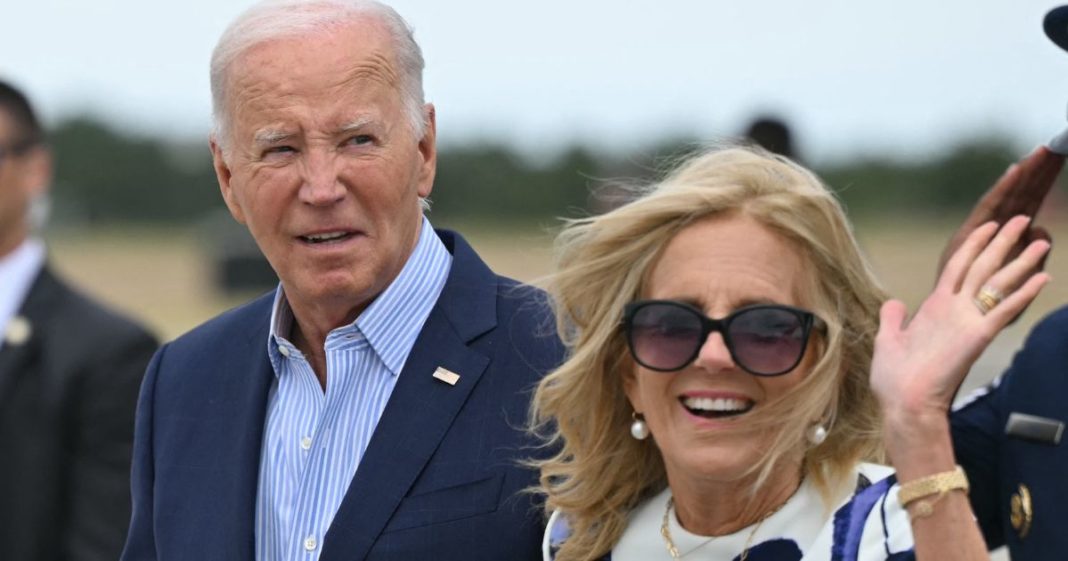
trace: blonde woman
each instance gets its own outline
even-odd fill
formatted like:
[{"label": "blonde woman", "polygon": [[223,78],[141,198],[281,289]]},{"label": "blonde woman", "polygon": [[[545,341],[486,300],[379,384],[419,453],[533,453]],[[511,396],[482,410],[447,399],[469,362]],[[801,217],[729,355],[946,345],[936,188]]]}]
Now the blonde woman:
[{"label": "blonde woman", "polygon": [[[903,303],[887,300],[863,258],[839,203],[812,173],[789,161],[755,149],[734,148],[697,154],[633,202],[607,214],[575,222],[560,235],[559,269],[550,284],[562,337],[570,352],[565,363],[540,383],[532,407],[532,423],[560,452],[537,463],[551,516],[544,545],[544,558],[558,561],[688,559],[790,560],[847,559],[987,559],[967,498],[967,482],[953,459],[946,411],[955,388],[988,341],[1036,295],[1049,276],[1027,273],[1048,249],[1047,242],[1036,242],[1007,267],[1000,265],[1027,223],[1015,218],[999,231],[993,223],[977,229],[950,260],[935,290],[908,322]],[[871,463],[888,457],[894,469]]]}]

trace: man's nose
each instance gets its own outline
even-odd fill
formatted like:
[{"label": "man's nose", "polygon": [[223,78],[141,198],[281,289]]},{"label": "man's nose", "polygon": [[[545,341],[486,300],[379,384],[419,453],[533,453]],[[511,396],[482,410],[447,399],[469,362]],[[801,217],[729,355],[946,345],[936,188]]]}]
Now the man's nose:
[{"label": "man's nose", "polygon": [[308,150],[303,160],[302,183],[299,194],[300,201],[313,206],[328,206],[336,203],[344,197],[346,190],[340,179],[340,172],[337,158],[323,150]]}]

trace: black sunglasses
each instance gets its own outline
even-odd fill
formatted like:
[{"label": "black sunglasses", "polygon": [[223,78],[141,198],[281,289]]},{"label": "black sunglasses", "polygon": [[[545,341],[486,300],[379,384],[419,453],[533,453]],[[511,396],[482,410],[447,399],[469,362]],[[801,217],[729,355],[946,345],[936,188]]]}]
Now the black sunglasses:
[{"label": "black sunglasses", "polygon": [[825,329],[825,323],[809,311],[783,305],[759,305],[742,308],[721,319],[708,318],[702,311],[688,304],[670,300],[647,300],[629,303],[624,310],[623,327],[632,356],[638,364],[652,370],[668,372],[680,370],[694,361],[710,332],[719,331],[734,363],[747,372],[761,376],[775,376],[784,374],[795,368],[803,357],[812,327]]}]

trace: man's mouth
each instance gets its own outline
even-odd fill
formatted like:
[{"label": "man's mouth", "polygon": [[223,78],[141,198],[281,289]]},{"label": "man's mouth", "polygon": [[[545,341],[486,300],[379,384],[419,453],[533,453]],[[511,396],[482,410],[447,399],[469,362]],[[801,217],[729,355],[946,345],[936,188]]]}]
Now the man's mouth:
[{"label": "man's mouth", "polygon": [[298,236],[303,242],[311,244],[324,244],[335,243],[352,237],[355,233],[344,231],[338,231],[336,232],[327,232],[316,234]]},{"label": "man's mouth", "polygon": [[741,415],[751,410],[756,403],[751,400],[739,398],[713,397],[684,397],[680,397],[680,402],[691,414],[705,418],[713,419],[731,417]]}]

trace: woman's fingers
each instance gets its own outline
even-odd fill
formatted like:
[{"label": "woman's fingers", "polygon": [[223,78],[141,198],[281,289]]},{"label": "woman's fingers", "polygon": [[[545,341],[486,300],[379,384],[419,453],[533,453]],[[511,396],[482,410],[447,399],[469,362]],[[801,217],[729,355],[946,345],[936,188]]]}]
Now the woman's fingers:
[{"label": "woman's fingers", "polygon": [[937,290],[955,293],[959,291],[966,275],[973,262],[987,245],[998,230],[998,224],[994,222],[987,222],[975,229],[952,255],[947,262],[939,279]]},{"label": "woman's fingers", "polygon": [[1038,264],[1044,259],[1050,248],[1050,242],[1043,240],[1038,240],[1032,242],[1014,259],[989,276],[986,281],[982,283],[980,291],[987,287],[992,287],[1003,295],[1013,292],[1029,278],[1034,275]]},{"label": "woman's fingers", "polygon": [[877,338],[894,337],[904,329],[908,313],[906,305],[900,300],[892,299],[883,303],[880,309],[879,327]]},{"label": "woman's fingers", "polygon": [[1049,274],[1043,272],[1032,275],[1017,289],[1007,294],[1003,300],[992,308],[986,315],[994,322],[992,335],[1001,329],[1019,314],[1038,294],[1051,278]]},{"label": "woman's fingers", "polygon": [[912,369],[902,363],[908,359],[907,352],[908,343],[906,333],[907,307],[901,300],[891,300],[884,302],[880,309],[879,320],[879,327],[876,337],[872,364],[869,376],[874,392],[885,406],[901,395],[896,389],[907,382],[900,374],[901,367],[912,374]]},{"label": "woman's fingers", "polygon": [[1049,274],[1034,272],[1051,245],[1045,240],[1032,241],[1014,258],[1010,258],[1029,225],[1027,217],[1014,217],[999,230],[996,223],[985,224],[969,235],[950,259],[936,288],[910,319],[904,304],[895,300],[886,301],[880,310],[880,322],[871,374],[872,386],[887,414],[913,414],[934,411],[944,412],[968,370],[994,336],[1029,304],[1049,280]]},{"label": "woman's fingers", "polygon": [[985,246],[974,259],[968,268],[960,287],[961,291],[968,295],[973,295],[979,292],[980,288],[987,283],[992,276],[1002,268],[1016,244],[1028,227],[1030,219],[1022,215],[1011,218]]}]

